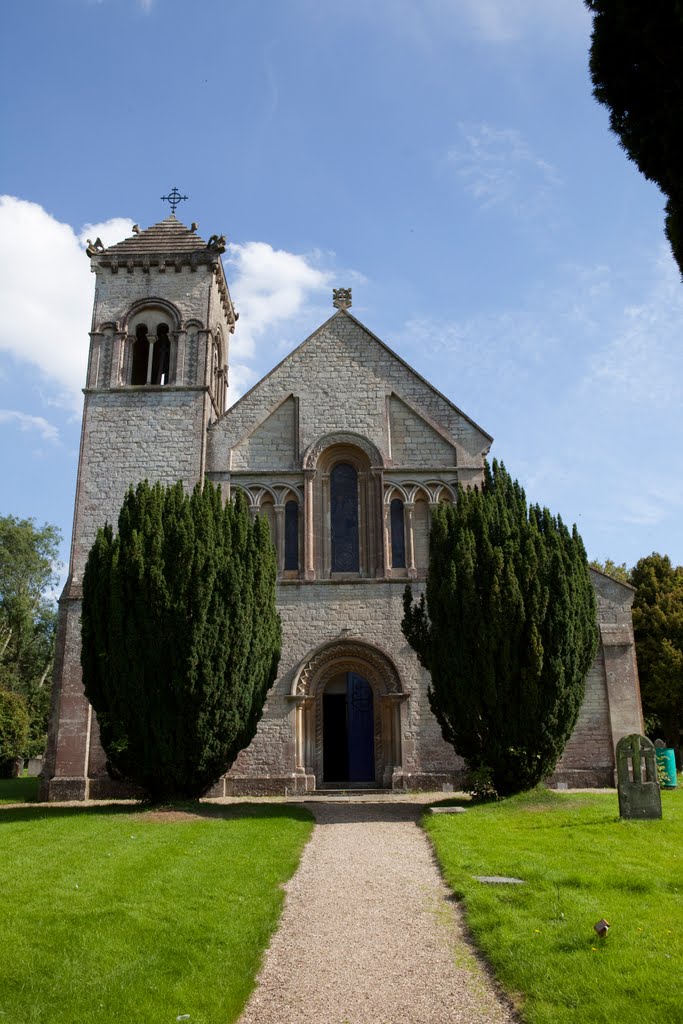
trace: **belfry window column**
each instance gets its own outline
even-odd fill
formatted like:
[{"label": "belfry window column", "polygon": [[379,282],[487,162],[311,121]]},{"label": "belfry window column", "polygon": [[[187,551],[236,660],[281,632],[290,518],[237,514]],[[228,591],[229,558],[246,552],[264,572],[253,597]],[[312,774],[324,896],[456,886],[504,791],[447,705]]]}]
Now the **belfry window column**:
[{"label": "belfry window column", "polygon": [[90,351],[86,377],[86,387],[91,388],[97,387],[100,374],[100,365],[102,358],[102,352],[104,340],[104,332],[100,331],[90,331]]},{"label": "belfry window column", "polygon": [[171,354],[171,379],[179,386],[185,385],[185,366],[186,344],[187,330],[178,330],[173,333],[174,343]]},{"label": "belfry window column", "polygon": [[116,331],[113,337],[112,346],[112,356],[110,372],[110,378],[108,386],[112,388],[119,387],[128,381],[129,377],[129,367],[127,364],[127,347],[125,343],[127,335],[125,331]]}]

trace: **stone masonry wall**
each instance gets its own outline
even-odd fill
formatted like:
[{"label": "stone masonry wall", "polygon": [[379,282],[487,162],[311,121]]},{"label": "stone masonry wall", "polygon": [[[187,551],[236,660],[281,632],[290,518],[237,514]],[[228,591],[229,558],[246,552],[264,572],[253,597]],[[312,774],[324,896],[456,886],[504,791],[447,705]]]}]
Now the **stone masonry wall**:
[{"label": "stone masonry wall", "polygon": [[441,467],[454,466],[456,459],[456,451],[443,437],[399,399],[392,395],[389,402],[392,463],[397,466]]},{"label": "stone masonry wall", "polygon": [[[463,763],[443,740],[427,699],[428,675],[420,666],[400,630],[403,582],[358,582],[283,583],[278,586],[278,602],[283,624],[283,651],[278,680],[271,691],[257,733],[250,747],[241,753],[227,778],[240,793],[281,792],[295,772],[295,714],[293,704],[287,699],[297,667],[306,656],[326,641],[359,639],[377,646],[393,659],[409,698],[403,706],[401,732],[403,783],[407,788],[438,785],[443,781],[462,779]],[[610,712],[604,651],[601,647],[586,680],[586,696],[573,734],[550,784],[611,785],[613,778],[613,746],[619,737],[615,733],[615,715]],[[83,698],[77,659],[79,602],[68,602],[58,641],[58,658],[66,667],[61,698],[61,735],[59,747],[58,782],[53,798],[80,797],[87,791],[83,771],[86,755],[86,735],[89,725],[87,703]],[[104,768],[97,742],[97,729],[93,720],[89,767],[89,794],[113,795],[109,783],[97,781]],[[600,609],[607,614],[628,608],[628,601],[602,600]],[[639,731],[639,721],[625,723],[626,731]],[[423,585],[417,582],[413,587],[418,596]]]},{"label": "stone masonry wall", "polygon": [[276,469],[292,470],[297,468],[296,401],[291,396],[283,402],[271,415],[236,446],[232,453],[232,469],[254,471]]},{"label": "stone masonry wall", "polygon": [[[213,310],[219,318],[220,303],[212,269],[204,264],[192,271],[189,266],[183,266],[178,272],[173,268],[167,268],[161,273],[157,267],[152,267],[147,274],[137,267],[131,275],[123,267],[115,274],[103,267],[97,275],[93,324],[95,329],[108,322],[121,322],[135,303],[143,301],[152,305],[155,298],[163,299],[176,305],[182,320],[199,319],[204,327],[216,325]],[[209,317],[214,323],[207,323]]]},{"label": "stone masonry wall", "polygon": [[[294,771],[294,708],[287,699],[296,669],[305,656],[327,640],[359,638],[387,652],[397,664],[405,690],[410,693],[402,720],[403,769],[408,779],[426,774],[461,777],[464,763],[441,738],[440,728],[429,707],[427,693],[429,678],[400,632],[403,582],[361,583],[322,582],[311,584],[281,584],[278,588],[278,602],[283,622],[283,651],[281,673],[269,697],[263,717],[252,745],[241,754],[228,777],[232,778],[284,776]],[[586,693],[576,726],[550,784],[613,785],[615,715],[610,706],[606,677],[604,648],[600,647],[586,680]],[[630,609],[631,594],[619,588],[613,592],[609,581],[610,596],[598,593],[599,618],[623,617]],[[634,717],[625,721],[626,731],[640,731],[639,709],[633,707]],[[423,585],[418,582],[413,588],[418,597]],[[603,582],[594,578],[597,592]],[[624,683],[633,689],[632,679]]]},{"label": "stone masonry wall", "polygon": [[567,772],[595,773],[596,784],[611,785],[612,774],[614,759],[611,736],[611,728],[605,678],[604,655],[601,647],[587,676],[585,695],[577,723],[556,770],[556,774],[561,780]]},{"label": "stone masonry wall", "polygon": [[297,666],[313,650],[326,641],[338,638],[363,640],[377,646],[393,659],[399,671],[404,688],[410,695],[402,722],[403,768],[412,773],[431,772],[452,773],[460,762],[443,740],[427,699],[428,674],[423,670],[401,632],[403,582],[389,583],[366,582],[279,584],[278,603],[283,623],[283,649],[279,676],[270,694],[256,736],[249,748],[240,754],[228,777],[288,775],[294,771],[294,709],[287,699]]},{"label": "stone masonry wall", "polygon": [[597,570],[590,569],[591,580],[596,598],[598,624],[600,632],[600,647],[586,680],[586,694],[576,726],[553,777],[554,782],[562,781],[577,785],[614,785],[615,747],[622,736],[642,732],[643,726],[632,619],[633,588],[617,581]]},{"label": "stone masonry wall", "polygon": [[86,395],[80,472],[76,505],[72,572],[76,578],[82,573],[88,553],[98,529],[107,520],[115,525],[123,498],[129,486],[143,479],[173,484],[180,479],[189,490],[200,477],[202,446],[204,435],[204,392],[199,390],[178,390],[168,387],[151,390],[124,390]]},{"label": "stone masonry wall", "polygon": [[[393,391],[403,396],[439,423],[460,448],[458,462],[480,466],[481,452],[489,447],[490,439],[350,316],[342,312],[332,318],[227,412],[209,431],[208,468],[215,472],[228,470],[230,450],[287,395],[293,394],[299,397],[299,447],[302,452],[323,434],[344,431],[359,433],[370,440],[378,447],[386,461],[390,460],[387,426],[386,397]],[[420,453],[416,452],[414,466],[424,468]]]}]

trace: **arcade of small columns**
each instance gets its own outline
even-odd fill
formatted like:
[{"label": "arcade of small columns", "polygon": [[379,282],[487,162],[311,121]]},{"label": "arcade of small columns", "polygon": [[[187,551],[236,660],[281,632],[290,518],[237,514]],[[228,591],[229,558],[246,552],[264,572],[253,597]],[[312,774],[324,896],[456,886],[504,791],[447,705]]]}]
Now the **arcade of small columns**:
[{"label": "arcade of small columns", "polygon": [[[241,471],[231,473],[231,486],[245,492],[252,515],[263,514],[268,521],[277,553],[279,580],[343,578],[346,574],[333,572],[331,566],[331,515],[330,473],[336,464],[347,463],[356,469],[358,484],[359,571],[349,576],[383,578],[412,578],[423,576],[427,569],[431,512],[438,503],[456,501],[457,480],[416,480],[371,464],[365,453],[351,445],[336,445],[323,451],[315,466],[304,468],[303,473],[282,474],[279,479]],[[296,532],[296,568],[291,561],[292,539],[289,543],[290,560],[285,559],[286,529]]]}]

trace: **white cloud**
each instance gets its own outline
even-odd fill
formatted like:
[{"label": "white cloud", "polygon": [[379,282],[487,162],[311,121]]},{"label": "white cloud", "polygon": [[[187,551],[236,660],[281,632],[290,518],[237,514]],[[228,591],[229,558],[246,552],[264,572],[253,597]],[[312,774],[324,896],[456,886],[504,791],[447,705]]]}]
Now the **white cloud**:
[{"label": "white cloud", "polygon": [[274,249],[266,242],[248,242],[242,245],[229,244],[227,261],[236,271],[231,287],[240,315],[238,330],[233,345],[235,353],[243,358],[253,355],[258,337],[267,329],[298,314],[309,296],[328,286],[331,279],[330,274],[312,266],[308,257]]},{"label": "white cloud", "polygon": [[[60,405],[80,413],[87,361],[94,281],[84,249],[88,239],[100,238],[106,247],[130,235],[133,221],[126,218],[113,218],[105,222],[85,224],[78,232],[69,225],[59,222],[38,204],[9,196],[0,196],[0,307],[3,313],[0,323],[0,353],[34,366],[40,374],[36,381],[43,405]],[[267,336],[268,352],[263,370],[270,368],[272,353],[282,346],[282,339],[273,337],[286,321],[288,333],[296,330],[311,314],[324,289],[331,287],[332,274],[314,265],[323,258],[317,253],[302,255],[274,249],[268,243],[258,241],[230,245],[226,259],[230,265],[231,290],[241,317],[231,343],[230,374],[232,402],[252,384],[260,373],[248,365]]]},{"label": "white cloud", "polygon": [[42,417],[23,413],[15,410],[0,409],[0,424],[7,423],[14,423],[21,432],[37,431],[44,440],[52,442],[56,442],[60,436],[57,427]]},{"label": "white cloud", "polygon": [[683,510],[683,348],[680,344],[680,325],[683,320],[683,292],[677,267],[664,245],[655,254],[644,254],[639,265],[617,274],[605,266],[562,266],[555,286],[546,281],[520,297],[519,306],[456,320],[413,319],[404,329],[402,344],[427,376],[497,439],[491,454],[503,459],[526,487],[528,496],[562,514],[566,521],[589,525],[585,539],[590,552],[630,562],[660,545],[663,529],[674,535]]},{"label": "white cloud", "polygon": [[[286,321],[288,334],[310,311],[311,305],[324,289],[331,287],[332,274],[316,267],[313,262],[320,258],[320,254],[301,255],[274,249],[268,243],[251,241],[243,244],[229,244],[225,261],[229,266],[230,289],[240,316],[235,333],[231,339],[230,402],[234,403],[246,387],[251,386],[257,374],[244,362],[258,356],[258,349],[267,338],[269,351],[281,346],[273,335]],[[265,368],[270,368],[271,359]]]},{"label": "white cloud", "polygon": [[[0,197],[0,351],[10,354],[14,359],[30,363],[41,372],[40,385],[51,392],[48,400],[80,411],[87,359],[93,292],[93,281],[80,237],[70,225],[59,222],[38,204],[9,196]],[[87,227],[83,236],[100,235],[107,245],[130,234],[132,221],[120,218]]]},{"label": "white cloud", "polygon": [[461,142],[449,149],[446,159],[454,168],[465,189],[483,209],[488,210],[496,206],[504,206],[508,211],[518,215],[527,215],[535,208],[542,206],[546,199],[562,183],[557,170],[552,164],[534,154],[519,132],[513,129],[499,129],[486,124],[471,125],[459,124]]},{"label": "white cloud", "polygon": [[104,222],[85,224],[78,235],[78,240],[81,246],[86,247],[89,240],[94,242],[98,237],[106,248],[131,235],[133,223],[129,218],[113,218]]},{"label": "white cloud", "polygon": [[584,391],[608,399],[627,402],[631,405],[652,406],[661,411],[665,407],[680,409],[683,404],[683,353],[680,342],[680,326],[683,321],[683,290],[678,269],[666,247],[647,271],[644,292],[638,293],[638,303],[625,305],[610,325],[602,346],[591,356],[582,385]]},{"label": "white cloud", "polygon": [[683,406],[683,348],[680,344],[680,325],[683,320],[683,291],[678,270],[666,246],[652,255],[643,254],[642,262],[629,273],[614,274],[608,267],[567,265],[559,269],[559,281],[554,286],[547,281],[522,295],[518,306],[456,320],[415,317],[404,326],[404,344],[426,354],[430,360],[451,366],[458,379],[480,382],[486,374],[489,394],[503,393],[527,380],[552,386],[555,406],[560,395],[568,402],[598,404],[604,410],[622,408],[647,410],[650,419]]}]

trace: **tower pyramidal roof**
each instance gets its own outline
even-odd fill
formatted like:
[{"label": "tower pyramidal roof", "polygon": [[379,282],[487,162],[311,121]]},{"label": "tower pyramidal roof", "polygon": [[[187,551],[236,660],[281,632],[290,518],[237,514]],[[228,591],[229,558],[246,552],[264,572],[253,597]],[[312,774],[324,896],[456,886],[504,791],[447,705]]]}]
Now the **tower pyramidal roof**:
[{"label": "tower pyramidal roof", "polygon": [[148,255],[161,252],[184,253],[192,253],[212,247],[211,241],[208,243],[192,230],[171,214],[166,219],[143,230],[120,242],[106,248],[102,252],[117,257],[132,257]]}]

